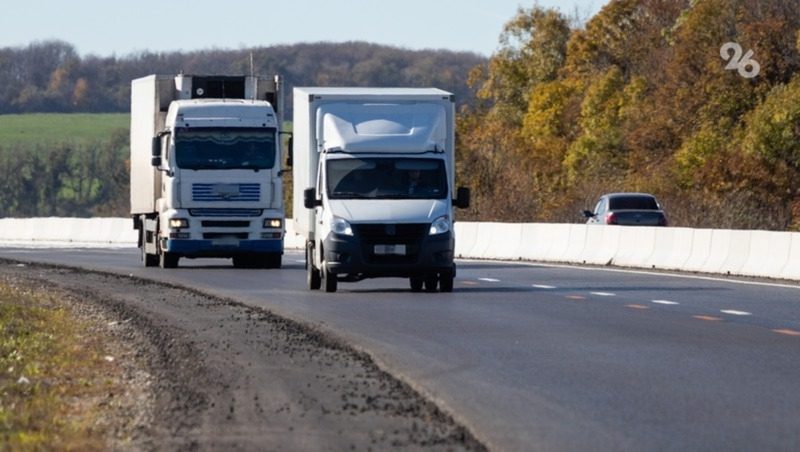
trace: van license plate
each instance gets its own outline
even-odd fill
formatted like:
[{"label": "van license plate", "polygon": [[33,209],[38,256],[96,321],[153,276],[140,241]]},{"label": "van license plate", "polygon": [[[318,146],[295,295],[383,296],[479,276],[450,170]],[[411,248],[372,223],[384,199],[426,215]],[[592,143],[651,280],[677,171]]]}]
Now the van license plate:
[{"label": "van license plate", "polygon": [[393,245],[374,245],[374,253],[377,255],[406,255],[406,244],[397,244]]}]

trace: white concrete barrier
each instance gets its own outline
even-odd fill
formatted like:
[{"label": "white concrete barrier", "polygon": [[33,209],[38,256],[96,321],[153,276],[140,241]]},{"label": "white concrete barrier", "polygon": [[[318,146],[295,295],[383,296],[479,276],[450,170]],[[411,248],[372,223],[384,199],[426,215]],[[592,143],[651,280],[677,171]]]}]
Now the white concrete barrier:
[{"label": "white concrete barrier", "polygon": [[[503,259],[635,267],[800,280],[800,233],[786,232],[607,226],[571,224],[456,222],[456,256],[464,258]],[[131,218],[61,218],[51,217],[23,219],[0,218],[0,246],[81,247],[136,247],[137,238]],[[286,225],[285,249],[303,249],[304,239],[295,234],[290,220]]]}]

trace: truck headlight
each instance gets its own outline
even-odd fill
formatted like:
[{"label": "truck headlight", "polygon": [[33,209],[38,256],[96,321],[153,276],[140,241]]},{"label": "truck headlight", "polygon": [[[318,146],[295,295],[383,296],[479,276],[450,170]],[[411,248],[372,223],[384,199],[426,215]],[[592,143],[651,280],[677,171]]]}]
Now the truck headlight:
[{"label": "truck headlight", "polygon": [[347,220],[337,217],[333,217],[331,224],[331,231],[337,234],[349,236],[353,236],[353,231],[351,226]]},{"label": "truck headlight", "polygon": [[432,222],[429,231],[429,235],[436,235],[445,233],[450,231],[450,225],[449,216],[445,215],[438,218]]},{"label": "truck headlight", "polygon": [[171,219],[170,219],[168,224],[170,229],[177,229],[188,228],[189,224],[188,219],[182,218],[173,218]]},{"label": "truck headlight", "polygon": [[268,218],[263,220],[263,227],[266,228],[281,228],[282,224],[282,220],[280,219],[270,219]]}]

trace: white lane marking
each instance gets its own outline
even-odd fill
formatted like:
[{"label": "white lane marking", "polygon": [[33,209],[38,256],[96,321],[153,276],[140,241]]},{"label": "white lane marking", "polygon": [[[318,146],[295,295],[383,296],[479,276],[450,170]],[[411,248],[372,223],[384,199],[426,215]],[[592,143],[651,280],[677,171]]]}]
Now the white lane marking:
[{"label": "white lane marking", "polygon": [[731,315],[742,316],[747,316],[752,315],[751,313],[743,311],[733,310],[721,310],[720,312]]},{"label": "white lane marking", "polygon": [[616,294],[607,292],[590,292],[590,294],[597,296],[607,297],[611,297],[616,296]]},{"label": "white lane marking", "polygon": [[556,288],[555,286],[547,285],[534,284],[532,287],[540,289],[551,290]]},{"label": "white lane marking", "polygon": [[305,263],[305,260],[295,260],[296,263]]},{"label": "white lane marking", "polygon": [[[497,260],[492,263],[506,263],[524,266],[551,268],[563,268],[587,271],[592,271],[616,273],[638,274],[642,275],[666,277],[671,278],[702,280],[745,285],[773,287],[800,290],[800,285],[798,285],[741,280],[729,278],[705,276],[689,275],[675,273],[659,272],[643,270],[634,270],[628,269],[584,267],[578,265],[560,264],[551,264],[542,262],[524,261],[516,261]],[[487,261],[485,260],[470,258],[462,258],[457,261],[466,262],[478,262],[483,263]]]},{"label": "white lane marking", "polygon": [[679,303],[677,302],[666,300],[652,300],[652,303],[666,305],[679,305]]},{"label": "white lane marking", "polygon": [[499,279],[491,278],[477,278],[481,281],[490,282],[500,282],[500,280]]}]

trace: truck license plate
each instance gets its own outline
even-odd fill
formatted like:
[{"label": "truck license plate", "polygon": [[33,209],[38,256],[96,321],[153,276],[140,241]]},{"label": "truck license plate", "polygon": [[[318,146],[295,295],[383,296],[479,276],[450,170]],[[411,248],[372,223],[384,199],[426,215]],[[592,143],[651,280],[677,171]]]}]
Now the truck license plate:
[{"label": "truck license plate", "polygon": [[377,255],[406,255],[406,244],[396,244],[394,245],[374,245],[374,253]]},{"label": "truck license plate", "polygon": [[234,237],[226,238],[220,238],[212,240],[212,246],[237,247],[239,246],[239,240]]}]

